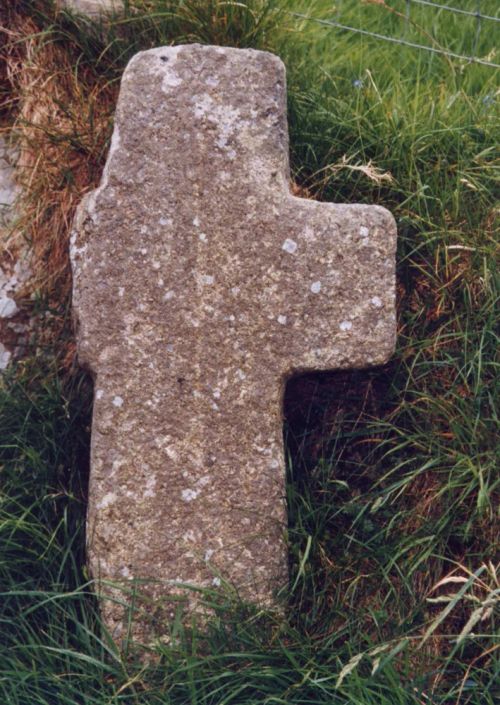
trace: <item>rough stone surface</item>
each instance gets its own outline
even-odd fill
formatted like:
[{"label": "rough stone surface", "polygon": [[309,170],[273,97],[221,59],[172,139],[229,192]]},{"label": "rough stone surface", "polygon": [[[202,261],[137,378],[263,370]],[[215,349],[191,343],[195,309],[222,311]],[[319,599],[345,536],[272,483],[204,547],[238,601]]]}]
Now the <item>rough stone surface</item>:
[{"label": "rough stone surface", "polygon": [[[180,582],[211,587],[225,580],[237,587],[242,597],[272,605],[275,590],[287,581],[285,466],[282,435],[282,396],[288,377],[305,371],[360,367],[384,363],[393,351],[395,335],[394,281],[396,232],[393,217],[380,206],[326,204],[297,198],[290,194],[284,65],[275,55],[262,52],[192,45],[141,52],[132,59],[123,75],[111,147],[100,187],[86,197],[79,210],[72,246],[75,312],[77,316],[80,359],[95,375],[88,537],[89,566],[106,594],[105,582],[149,578],[161,581],[146,588],[155,599],[165,598],[166,615]],[[120,634],[123,610],[103,600],[104,616],[117,638]],[[186,608],[195,604],[191,594]]]},{"label": "rough stone surface", "polygon": [[96,17],[104,13],[116,12],[124,8],[124,4],[122,0],[60,0],[61,5],[74,12],[86,15],[92,18]]},{"label": "rough stone surface", "polygon": [[25,314],[20,309],[17,299],[22,295],[22,291],[31,274],[29,263],[29,255],[25,242],[21,245],[11,237],[18,213],[18,202],[20,190],[15,178],[17,156],[15,151],[10,147],[7,139],[0,135],[0,304],[0,371],[5,370],[13,359],[22,355],[24,351],[29,329]]},{"label": "rough stone surface", "polygon": [[15,153],[10,147],[4,136],[0,135],[0,228],[5,229],[12,223],[14,215],[14,207],[19,192],[19,188],[16,183],[15,178],[15,163],[16,157]]}]

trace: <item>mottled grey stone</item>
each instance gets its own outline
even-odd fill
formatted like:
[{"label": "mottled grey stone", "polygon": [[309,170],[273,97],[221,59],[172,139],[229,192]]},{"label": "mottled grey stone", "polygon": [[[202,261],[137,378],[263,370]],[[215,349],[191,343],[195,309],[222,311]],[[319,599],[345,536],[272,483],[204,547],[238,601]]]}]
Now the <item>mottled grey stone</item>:
[{"label": "mottled grey stone", "polygon": [[[145,588],[158,606],[163,597],[166,615],[172,614],[172,595],[184,593],[180,583],[211,587],[226,581],[236,586],[242,597],[271,606],[276,590],[287,581],[285,466],[282,435],[282,397],[289,376],[306,371],[361,367],[385,363],[393,351],[395,335],[394,281],[396,228],[392,216],[380,206],[319,204],[290,194],[284,65],[276,56],[264,52],[192,45],[160,48],[138,53],[129,63],[122,80],[111,147],[100,187],[86,197],[79,210],[71,249],[80,361],[93,371],[95,385],[88,529],[88,556],[91,569],[104,594],[115,594],[104,582],[150,578],[160,581]],[[104,600],[103,613],[116,638],[120,634],[123,610]],[[187,610],[195,608],[195,594],[187,597]]]},{"label": "mottled grey stone", "polygon": [[123,0],[59,0],[61,5],[74,12],[86,15],[92,18],[98,17],[100,15],[107,13],[117,12],[124,8]]},{"label": "mottled grey stone", "polygon": [[28,249],[23,239],[14,236],[15,226],[20,214],[19,202],[21,191],[16,179],[18,153],[10,146],[8,136],[0,135],[0,372],[6,369],[13,359],[20,356],[23,349],[24,329],[22,335],[19,329],[26,326],[19,320],[23,317],[18,303],[27,282],[31,275]]},{"label": "mottled grey stone", "polygon": [[15,179],[15,169],[16,155],[14,150],[10,147],[8,142],[4,136],[0,134],[0,229],[5,230],[11,225],[15,217],[15,203],[19,194],[19,188]]}]

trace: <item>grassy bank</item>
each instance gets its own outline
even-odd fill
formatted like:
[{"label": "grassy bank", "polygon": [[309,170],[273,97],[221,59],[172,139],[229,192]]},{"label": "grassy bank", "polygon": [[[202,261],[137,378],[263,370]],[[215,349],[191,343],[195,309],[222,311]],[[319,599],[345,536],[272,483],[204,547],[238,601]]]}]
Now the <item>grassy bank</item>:
[{"label": "grassy bank", "polygon": [[[130,2],[136,10],[104,27],[55,11],[52,2],[14,0],[4,13],[1,125],[12,127],[21,152],[26,196],[20,227],[35,251],[37,298],[29,303],[46,321],[32,341],[32,355],[12,369],[0,388],[0,702],[10,705],[226,704],[493,704],[498,696],[498,642],[494,636],[499,601],[498,536],[498,315],[498,76],[492,69],[337,30],[289,14],[288,10],[319,17],[331,17],[330,2]],[[378,203],[392,210],[398,222],[398,348],[393,360],[382,369],[306,376],[290,382],[285,399],[291,580],[285,620],[261,613],[226,596],[206,634],[185,633],[175,624],[172,646],[158,645],[152,663],[138,663],[132,650],[119,654],[102,627],[84,562],[84,524],[91,402],[91,384],[76,367],[69,311],[70,284],[67,248],[72,212],[83,194],[98,183],[106,154],[119,79],[129,57],[141,48],[187,40],[271,49],[284,58],[288,73],[290,138],[294,187],[301,195],[329,201]],[[468,55],[476,38],[474,20],[419,6],[404,34],[411,41],[425,42],[430,27],[442,46]],[[384,33],[402,31],[399,16],[379,3],[351,2],[342,3],[342,21]],[[474,48],[477,56],[493,56],[494,33],[483,28]],[[495,0],[480,3],[485,15],[497,12]],[[464,1],[459,7],[473,10],[477,3]],[[390,6],[404,13],[404,1]]]}]

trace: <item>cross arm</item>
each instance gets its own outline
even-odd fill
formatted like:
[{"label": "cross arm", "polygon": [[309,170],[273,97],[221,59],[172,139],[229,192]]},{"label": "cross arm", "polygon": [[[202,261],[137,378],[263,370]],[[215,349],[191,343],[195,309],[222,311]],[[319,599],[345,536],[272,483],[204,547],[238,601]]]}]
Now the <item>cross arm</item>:
[{"label": "cross arm", "polygon": [[279,219],[280,231],[276,246],[281,248],[281,276],[286,284],[275,305],[283,325],[278,327],[283,374],[299,371],[363,367],[385,363],[395,349],[395,267],[396,225],[393,216],[383,207],[362,205],[342,205],[317,202],[290,196]]}]

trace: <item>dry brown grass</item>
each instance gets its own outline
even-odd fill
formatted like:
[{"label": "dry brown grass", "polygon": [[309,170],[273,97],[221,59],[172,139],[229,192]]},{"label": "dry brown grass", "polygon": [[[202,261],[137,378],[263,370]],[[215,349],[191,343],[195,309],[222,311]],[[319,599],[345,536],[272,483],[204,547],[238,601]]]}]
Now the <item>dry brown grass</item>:
[{"label": "dry brown grass", "polygon": [[[7,127],[19,151],[18,179],[22,187],[21,217],[14,237],[27,240],[32,250],[32,265],[35,274],[29,286],[41,294],[51,308],[60,312],[60,324],[52,326],[51,336],[58,336],[63,325],[71,290],[71,278],[68,244],[75,209],[85,192],[97,185],[103,166],[116,96],[116,89],[89,69],[79,67],[69,47],[50,40],[33,19],[21,11],[5,12],[0,30],[2,37],[0,63],[2,67],[2,124]],[[67,343],[67,352],[72,358],[72,345]]]}]

